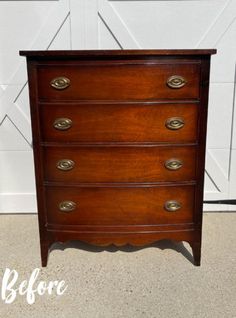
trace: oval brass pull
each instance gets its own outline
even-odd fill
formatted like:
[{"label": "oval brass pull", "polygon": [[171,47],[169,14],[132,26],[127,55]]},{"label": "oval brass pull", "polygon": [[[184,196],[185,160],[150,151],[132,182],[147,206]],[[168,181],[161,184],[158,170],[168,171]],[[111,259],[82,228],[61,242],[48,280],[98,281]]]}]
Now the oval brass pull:
[{"label": "oval brass pull", "polygon": [[165,167],[170,170],[176,170],[180,169],[183,165],[183,162],[181,160],[177,159],[170,159],[165,162]]},{"label": "oval brass pull", "polygon": [[170,201],[166,201],[164,207],[167,211],[172,212],[174,212],[180,209],[181,208],[181,204],[178,201],[174,200],[168,200]]},{"label": "oval brass pull", "polygon": [[74,210],[75,210],[76,206],[76,203],[72,201],[63,201],[59,203],[59,207],[60,211],[64,212],[68,213],[66,212],[70,212]]},{"label": "oval brass pull", "polygon": [[169,77],[167,81],[167,85],[171,88],[177,89],[183,87],[187,82],[185,78],[181,76],[177,75],[172,75],[174,76]]},{"label": "oval brass pull", "polygon": [[54,88],[58,90],[62,90],[68,87],[69,85],[70,87],[70,80],[68,78],[64,77],[57,77],[51,80],[50,85]]},{"label": "oval brass pull", "polygon": [[71,128],[72,124],[72,120],[68,118],[58,118],[54,121],[53,125],[55,129],[62,130],[69,130],[67,129]]},{"label": "oval brass pull", "polygon": [[181,129],[185,124],[184,120],[182,119],[184,118],[178,117],[172,117],[167,119],[165,125],[168,129],[175,130]]},{"label": "oval brass pull", "polygon": [[63,160],[59,160],[56,165],[56,167],[60,170],[66,171],[70,170],[74,168],[75,162],[73,160],[67,159],[61,159]]}]

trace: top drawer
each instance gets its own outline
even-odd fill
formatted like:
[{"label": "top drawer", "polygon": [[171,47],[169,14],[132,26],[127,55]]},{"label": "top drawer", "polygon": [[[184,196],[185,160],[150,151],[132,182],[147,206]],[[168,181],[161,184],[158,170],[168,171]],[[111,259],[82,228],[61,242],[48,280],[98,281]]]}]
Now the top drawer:
[{"label": "top drawer", "polygon": [[109,61],[99,62],[77,62],[73,64],[43,64],[38,66],[38,94],[40,100],[124,100],[145,100],[168,99],[196,99],[199,97],[200,65],[198,62],[184,63],[177,62],[153,63],[149,62],[145,64],[126,62],[118,63]]}]

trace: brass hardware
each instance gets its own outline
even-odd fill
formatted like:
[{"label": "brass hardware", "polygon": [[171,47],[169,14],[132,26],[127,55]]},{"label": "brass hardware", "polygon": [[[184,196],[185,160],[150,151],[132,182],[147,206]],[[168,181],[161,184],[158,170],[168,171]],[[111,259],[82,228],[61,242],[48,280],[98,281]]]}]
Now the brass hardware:
[{"label": "brass hardware", "polygon": [[71,128],[72,124],[72,120],[68,118],[58,118],[54,121],[53,125],[55,129],[62,130],[69,130],[67,129]]},{"label": "brass hardware", "polygon": [[60,170],[66,171],[70,170],[74,168],[75,162],[73,160],[67,159],[61,159],[63,160],[59,160],[56,165],[56,167]]},{"label": "brass hardware", "polygon": [[182,119],[184,118],[178,117],[172,117],[167,119],[165,125],[168,129],[175,130],[181,129],[185,124],[184,120]]},{"label": "brass hardware", "polygon": [[62,90],[68,87],[69,85],[70,87],[70,80],[68,78],[64,77],[57,77],[53,79],[50,83],[50,85],[54,88],[58,90]]},{"label": "brass hardware", "polygon": [[66,212],[70,212],[74,210],[75,210],[76,206],[76,203],[72,201],[63,201],[59,203],[59,207],[60,211],[64,212],[68,213]]},{"label": "brass hardware", "polygon": [[172,75],[174,76],[169,77],[167,81],[167,85],[171,88],[177,89],[183,87],[187,82],[185,78],[181,76],[177,75]]},{"label": "brass hardware", "polygon": [[181,160],[177,159],[170,159],[165,162],[165,167],[170,170],[176,170],[180,169],[183,165],[183,162]]},{"label": "brass hardware", "polygon": [[180,209],[181,208],[181,204],[178,201],[174,200],[168,200],[170,201],[166,201],[164,207],[167,211],[172,212],[174,212]]}]

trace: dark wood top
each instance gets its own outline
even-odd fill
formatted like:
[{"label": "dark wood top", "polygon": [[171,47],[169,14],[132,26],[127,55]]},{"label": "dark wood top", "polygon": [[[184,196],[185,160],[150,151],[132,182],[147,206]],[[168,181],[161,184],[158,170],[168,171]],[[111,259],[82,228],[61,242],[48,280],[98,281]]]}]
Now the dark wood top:
[{"label": "dark wood top", "polygon": [[31,50],[25,51],[21,51],[18,53],[22,56],[37,57],[62,57],[62,58],[67,56],[70,57],[97,56],[127,56],[125,55],[132,56],[157,56],[184,55],[207,55],[216,54],[216,49],[170,49],[166,50],[160,49],[156,50],[141,50],[47,50],[36,51]]}]

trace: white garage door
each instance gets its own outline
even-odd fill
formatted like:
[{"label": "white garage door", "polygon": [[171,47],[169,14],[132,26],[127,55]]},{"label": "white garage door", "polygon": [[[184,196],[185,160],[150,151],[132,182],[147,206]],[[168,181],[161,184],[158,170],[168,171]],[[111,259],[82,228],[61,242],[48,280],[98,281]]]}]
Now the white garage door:
[{"label": "white garage door", "polygon": [[[218,54],[212,58],[209,117],[205,187],[205,200],[216,200],[236,198],[236,112],[234,112],[235,94],[236,26],[236,1],[216,0],[157,1],[97,0],[60,0],[56,1],[0,1],[0,177],[0,212],[36,212],[34,177],[31,142],[31,137],[26,70],[24,58],[18,56],[18,50],[23,49],[116,49],[139,48],[218,48]],[[204,209],[234,209],[234,206],[222,205],[206,205]]]}]

